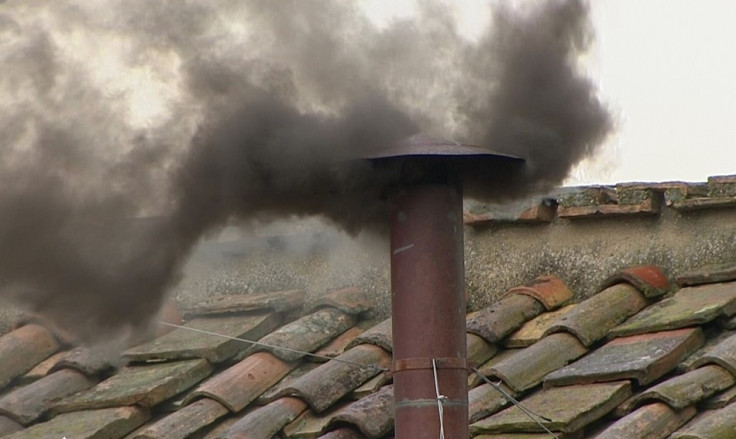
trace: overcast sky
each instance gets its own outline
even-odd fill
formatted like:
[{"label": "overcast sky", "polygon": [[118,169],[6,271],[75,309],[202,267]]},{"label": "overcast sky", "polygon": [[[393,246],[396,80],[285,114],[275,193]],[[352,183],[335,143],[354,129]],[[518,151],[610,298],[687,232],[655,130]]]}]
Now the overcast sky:
[{"label": "overcast sky", "polygon": [[596,0],[591,2],[594,23],[597,33],[597,45],[587,61],[589,74],[599,84],[602,94],[618,119],[618,131],[593,163],[584,163],[567,183],[682,180],[687,181],[704,181],[711,175],[736,174],[736,36],[736,2],[728,0]]}]

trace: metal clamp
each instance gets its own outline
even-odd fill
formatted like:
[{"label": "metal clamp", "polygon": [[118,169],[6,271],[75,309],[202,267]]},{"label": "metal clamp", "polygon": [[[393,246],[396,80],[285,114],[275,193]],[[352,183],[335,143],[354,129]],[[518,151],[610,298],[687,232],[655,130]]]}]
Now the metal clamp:
[{"label": "metal clamp", "polygon": [[[433,358],[406,358],[404,359],[398,359],[393,361],[393,372],[397,372],[409,370],[433,369]],[[466,359],[455,357],[437,357],[439,358],[434,358],[437,369],[457,369],[468,370],[468,364]]]}]

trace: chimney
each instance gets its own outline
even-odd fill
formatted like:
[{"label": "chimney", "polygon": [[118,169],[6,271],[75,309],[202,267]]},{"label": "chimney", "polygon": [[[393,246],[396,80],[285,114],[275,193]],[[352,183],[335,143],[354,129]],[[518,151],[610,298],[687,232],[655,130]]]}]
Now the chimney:
[{"label": "chimney", "polygon": [[395,430],[396,439],[437,439],[441,430],[447,438],[469,438],[466,337],[466,308],[464,282],[462,191],[464,181],[481,171],[505,174],[521,165],[523,160],[476,147],[459,144],[442,139],[418,135],[368,158],[378,167],[391,167],[398,171],[399,181],[387,191],[391,212],[390,228]]}]

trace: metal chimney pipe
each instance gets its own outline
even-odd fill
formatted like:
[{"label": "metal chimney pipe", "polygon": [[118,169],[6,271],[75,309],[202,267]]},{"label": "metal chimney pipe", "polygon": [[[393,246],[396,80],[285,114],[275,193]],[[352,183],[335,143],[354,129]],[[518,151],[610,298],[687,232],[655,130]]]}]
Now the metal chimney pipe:
[{"label": "metal chimney pipe", "polygon": [[[391,272],[393,327],[395,438],[437,438],[441,425],[446,438],[468,438],[468,405],[463,243],[462,193],[459,185],[445,184],[416,184],[401,189],[391,196]],[[442,410],[438,406],[437,389],[442,396]]]},{"label": "metal chimney pipe", "polygon": [[486,149],[422,135],[416,135],[364,158],[370,160],[377,169],[389,172],[396,177],[386,188],[391,206],[391,264],[395,434],[396,439],[438,438],[443,430],[445,438],[469,438],[464,270],[462,197],[463,185],[486,187],[511,176],[518,170],[523,160]]}]

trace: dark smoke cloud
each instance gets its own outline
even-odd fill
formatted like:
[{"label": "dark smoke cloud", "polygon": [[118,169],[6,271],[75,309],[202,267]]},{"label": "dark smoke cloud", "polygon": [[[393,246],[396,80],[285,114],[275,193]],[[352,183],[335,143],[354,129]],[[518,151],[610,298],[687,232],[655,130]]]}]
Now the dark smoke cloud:
[{"label": "dark smoke cloud", "polygon": [[[580,0],[548,1],[529,8],[496,7],[489,30],[475,41],[462,36],[447,4],[421,1],[415,16],[378,26],[366,18],[356,1],[145,1],[141,0],[40,2],[12,0],[0,6],[0,94],[0,295],[51,317],[62,326],[88,338],[143,326],[156,312],[167,289],[173,286],[189,251],[203,235],[235,219],[249,221],[317,214],[352,232],[382,224],[381,188],[397,177],[352,159],[421,131],[527,158],[524,171],[485,195],[518,194],[558,185],[574,164],[595,150],[609,132],[612,123],[591,82],[578,73],[575,62],[591,40],[587,4]],[[148,104],[130,104],[153,95]]]}]

